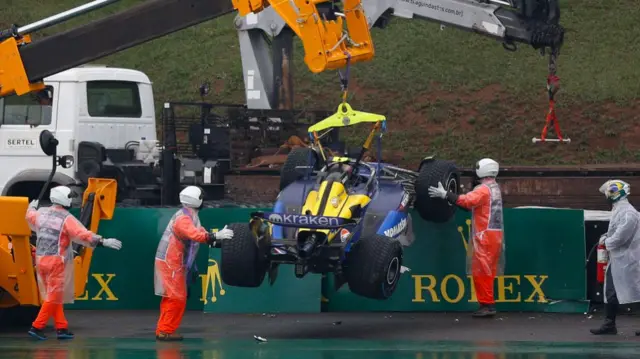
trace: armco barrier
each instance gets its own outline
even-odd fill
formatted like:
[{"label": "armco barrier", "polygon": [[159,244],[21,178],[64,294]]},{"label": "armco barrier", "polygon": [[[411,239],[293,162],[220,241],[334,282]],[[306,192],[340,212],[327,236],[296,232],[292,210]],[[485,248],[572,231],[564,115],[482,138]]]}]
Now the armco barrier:
[{"label": "armco barrier", "polygon": [[[584,226],[583,211],[576,210],[524,209],[505,209],[506,274],[495,281],[495,292],[498,310],[513,311],[541,311],[584,312],[587,305],[585,301],[586,290]],[[328,311],[469,311],[478,308],[471,278],[465,272],[465,261],[470,229],[470,221],[468,212],[459,211],[455,221],[440,225],[418,220],[413,221],[416,240],[412,246],[405,251],[404,264],[411,271],[402,275],[399,285],[393,297],[385,301],[370,300],[352,294],[346,285],[336,292],[332,284],[332,276],[327,276],[330,282],[325,287],[326,306]]]},{"label": "armco barrier", "polygon": [[[469,214],[460,210],[456,220],[448,224],[438,225],[415,219],[413,223],[417,238],[415,243],[405,251],[405,264],[412,271],[403,275],[397,292],[388,301],[373,301],[353,295],[346,285],[337,292],[333,288],[331,275],[322,281],[319,275],[311,275],[301,279],[294,278],[292,266],[281,266],[276,284],[272,288],[265,282],[262,287],[254,289],[229,287],[221,281],[219,273],[219,250],[210,250],[202,245],[197,260],[201,279],[192,286],[188,309],[209,312],[315,312],[320,310],[321,289],[327,302],[323,305],[327,311],[466,311],[476,309],[475,299],[470,280],[465,273],[465,249],[469,236]],[[583,211],[576,210],[525,209],[509,209],[505,212],[507,255],[506,275],[496,280],[496,292],[499,310],[530,311],[584,311],[586,284],[584,267],[585,251]],[[113,220],[101,222],[100,235],[121,239],[124,247],[118,252],[101,248],[96,250],[85,294],[79,297],[68,309],[158,309],[159,299],[153,292],[153,262],[158,240],[175,209],[133,208],[117,208]],[[203,209],[200,214],[202,224],[208,229],[221,228],[226,224],[234,222],[246,222],[250,213],[257,209],[237,208]]]}]

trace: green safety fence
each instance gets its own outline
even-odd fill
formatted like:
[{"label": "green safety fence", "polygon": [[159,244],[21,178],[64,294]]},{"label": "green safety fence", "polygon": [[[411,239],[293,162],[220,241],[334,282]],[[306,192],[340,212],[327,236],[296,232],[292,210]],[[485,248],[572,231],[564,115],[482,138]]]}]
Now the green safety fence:
[{"label": "green safety fence", "polygon": [[[116,238],[122,241],[123,247],[119,252],[104,248],[99,248],[94,251],[89,277],[85,294],[77,298],[74,304],[67,306],[71,309],[150,309],[159,308],[160,297],[154,295],[154,261],[157,245],[170,219],[177,209],[173,208],[116,208],[113,220],[100,222],[99,232],[102,236]],[[208,263],[209,255],[207,245],[201,245],[196,261],[200,273],[199,280],[191,286],[187,309],[192,310],[202,310],[214,297],[204,293],[213,289],[207,283],[207,273],[211,271]],[[208,229],[222,228],[226,224],[233,222],[245,222],[252,210],[244,208],[225,208],[223,209],[203,209],[200,213],[201,224]]]},{"label": "green safety fence", "polygon": [[[469,236],[469,214],[460,210],[454,221],[439,225],[422,221],[414,214],[415,243],[405,251],[405,265],[412,270],[404,274],[393,297],[385,301],[375,301],[353,295],[346,285],[335,292],[332,276],[309,275],[302,279],[295,278],[292,266],[281,266],[277,281],[272,287],[266,282],[259,288],[238,288],[225,285],[220,278],[219,251],[202,245],[196,262],[200,272],[199,280],[192,286],[187,309],[229,313],[295,312],[318,312],[322,309],[329,311],[466,311],[475,309],[476,305],[470,278],[465,275],[465,250]],[[506,275],[496,280],[496,295],[500,311],[554,311],[573,312],[584,311],[586,291],[584,224],[583,212],[578,210],[535,209],[506,209],[505,214],[505,233],[507,248]],[[153,292],[153,264],[157,244],[169,220],[177,209],[165,208],[117,208],[113,220],[101,222],[99,234],[120,239],[124,246],[119,252],[100,248],[95,251],[86,290],[68,309],[158,309],[159,299]],[[214,208],[200,210],[201,223],[208,229],[219,229],[229,223],[247,221],[250,213],[257,209],[239,208]]]},{"label": "green safety fence", "polygon": [[218,264],[220,256],[220,249],[211,250],[206,280],[207,285],[205,292],[208,300],[204,307],[204,312],[225,313],[312,313],[321,311],[321,300],[322,276],[317,274],[310,274],[301,279],[296,278],[294,274],[294,266],[290,265],[280,266],[276,282],[270,287],[268,277],[259,288],[244,288],[227,286],[221,280]]},{"label": "green safety fence", "polygon": [[[584,218],[582,210],[531,209],[504,209],[506,260],[505,275],[498,277],[495,282],[495,296],[498,310],[511,311],[538,311],[583,312],[587,309],[586,292]],[[466,253],[470,232],[470,217],[467,212],[458,211],[455,220],[445,224],[436,224],[413,219],[416,240],[411,247],[405,249],[404,264],[410,271],[403,274],[395,293],[390,299],[383,301],[373,300],[357,296],[349,292],[347,284],[335,292],[332,275],[328,275],[325,285],[326,311],[468,311],[477,309],[477,301],[471,278],[466,272]]]}]

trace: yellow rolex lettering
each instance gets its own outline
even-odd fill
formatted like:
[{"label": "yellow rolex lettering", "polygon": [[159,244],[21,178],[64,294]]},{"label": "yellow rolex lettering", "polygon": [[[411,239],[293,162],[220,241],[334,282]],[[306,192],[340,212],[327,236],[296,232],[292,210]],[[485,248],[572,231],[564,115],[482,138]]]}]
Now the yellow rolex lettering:
[{"label": "yellow rolex lettering", "polygon": [[513,279],[518,286],[520,286],[520,276],[516,275],[508,275],[504,276],[498,276],[498,297],[497,302],[507,302],[514,303],[521,302],[522,300],[520,291],[517,292],[516,298],[511,298],[507,299],[506,296],[508,290],[510,295],[514,295],[514,284],[512,281],[508,286],[506,283],[507,279]]},{"label": "yellow rolex lettering", "polygon": [[[436,292],[435,287],[437,283],[436,278],[432,275],[411,275],[414,280],[414,298],[411,302],[425,302],[425,299],[423,299],[423,290],[429,291],[431,298],[432,302],[440,302]],[[429,279],[429,285],[423,285],[423,279]]]},{"label": "yellow rolex lettering", "polygon": [[524,302],[530,303],[535,301],[533,299],[537,294],[538,298],[538,302],[543,303],[547,302],[544,291],[542,289],[542,285],[549,276],[543,275],[538,276],[534,275],[525,275],[524,277],[528,280],[533,288],[533,292]]},{"label": "yellow rolex lettering", "polygon": [[[473,275],[467,275],[465,279],[455,274],[447,274],[442,277],[429,274],[412,275],[414,282],[414,295],[411,302],[418,303],[424,303],[428,301],[428,295],[433,303],[441,302],[440,296],[447,303],[455,304],[465,300],[469,303],[477,303],[477,296],[475,290]],[[501,303],[520,303],[524,302],[529,303],[536,302],[543,303],[547,302],[546,296],[543,287],[544,282],[548,279],[547,275],[505,275],[501,276],[497,276],[496,293],[496,302]],[[533,290],[529,291],[529,286],[521,282],[528,282]],[[469,298],[466,300],[467,286],[469,290]]]},{"label": "yellow rolex lettering", "polygon": [[[465,292],[465,288],[464,283],[461,278],[453,274],[449,274],[443,278],[441,285],[441,293],[444,300],[449,303],[458,303],[464,296]],[[448,295],[447,286],[448,282],[452,279],[457,283],[457,294],[453,299]]]},{"label": "yellow rolex lettering", "polygon": [[[114,277],[117,275],[113,274],[105,274],[107,275],[99,274],[92,274],[92,276],[98,283],[100,287],[100,291],[90,300],[102,300],[103,293],[106,294],[106,300],[111,301],[117,301],[118,299],[110,288],[109,285]],[[106,280],[102,278],[106,275]]]}]

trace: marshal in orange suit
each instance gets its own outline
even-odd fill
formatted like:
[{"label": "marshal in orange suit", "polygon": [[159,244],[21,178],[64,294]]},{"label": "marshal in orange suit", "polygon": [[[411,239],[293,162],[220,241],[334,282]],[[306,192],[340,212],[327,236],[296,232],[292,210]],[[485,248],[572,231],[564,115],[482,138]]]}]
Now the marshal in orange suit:
[{"label": "marshal in orange suit", "polygon": [[220,247],[221,240],[232,238],[234,232],[227,228],[215,233],[210,233],[200,225],[198,214],[203,205],[203,190],[196,186],[189,186],[180,192],[180,200],[183,207],[176,212],[170,220],[160,240],[155,257],[155,268],[154,288],[155,294],[162,297],[160,305],[160,315],[156,330],[156,339],[162,341],[178,341],[184,338],[176,332],[181,323],[187,305],[188,289],[188,282],[197,272],[195,261],[200,244],[205,243],[212,247]]},{"label": "marshal in orange suit", "polygon": [[467,273],[472,276],[476,295],[481,308],[472,315],[476,317],[491,317],[496,314],[494,294],[494,280],[497,275],[504,274],[505,252],[503,216],[503,205],[500,188],[496,180],[499,170],[499,164],[494,160],[486,158],[477,162],[476,165],[473,191],[466,194],[460,195],[447,191],[440,182],[437,187],[429,187],[429,193],[431,197],[444,199],[466,210],[472,210],[472,233],[468,248],[467,259]]}]

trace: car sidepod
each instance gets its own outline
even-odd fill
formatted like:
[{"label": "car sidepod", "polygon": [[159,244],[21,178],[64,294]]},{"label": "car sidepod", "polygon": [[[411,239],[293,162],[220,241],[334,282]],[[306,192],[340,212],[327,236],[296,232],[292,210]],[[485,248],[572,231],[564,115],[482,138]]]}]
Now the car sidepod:
[{"label": "car sidepod", "polygon": [[[274,205],[273,212],[275,213],[300,214],[305,201],[308,195],[315,187],[315,178],[310,178],[297,181],[290,184],[280,192]],[[272,238],[278,241],[295,239],[296,228],[285,228],[279,225],[273,225],[272,230]]]},{"label": "car sidepod", "polygon": [[409,246],[413,243],[414,237],[412,227],[412,219],[409,213],[408,203],[410,202],[410,198],[401,185],[393,182],[381,182],[376,193],[367,207],[363,219],[363,227],[360,237],[370,237],[376,234],[382,235],[399,240],[404,246]]}]

